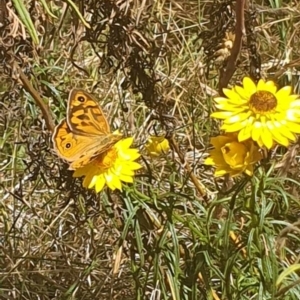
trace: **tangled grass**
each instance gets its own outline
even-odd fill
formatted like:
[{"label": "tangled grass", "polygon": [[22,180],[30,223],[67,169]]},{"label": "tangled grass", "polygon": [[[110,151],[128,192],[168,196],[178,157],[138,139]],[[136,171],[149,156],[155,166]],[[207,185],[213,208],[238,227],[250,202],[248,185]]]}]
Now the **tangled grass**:
[{"label": "tangled grass", "polygon": [[[228,0],[202,1],[147,1],[113,0],[61,1],[1,0],[0,5],[0,134],[0,275],[0,299],[7,299],[222,299],[300,299],[299,256],[299,186],[298,143],[289,149],[275,148],[256,171],[253,178],[244,177],[234,180],[228,178],[215,180],[211,168],[203,164],[209,148],[209,138],[219,133],[219,124],[208,117],[213,110],[212,99],[226,86],[240,83],[245,74],[257,79],[261,77],[275,80],[279,86],[292,84],[295,93],[299,93],[299,22],[300,4],[294,1],[232,1]],[[122,192],[105,191],[98,194],[82,187],[82,180],[74,177],[66,164],[58,158],[52,149],[51,134],[53,127],[65,114],[67,94],[74,87],[83,88],[97,96],[112,126],[121,129],[126,136],[134,136],[136,145],[141,149],[143,169],[137,173],[134,184],[126,186]],[[171,152],[153,160],[147,153],[144,146],[150,135],[166,135],[171,145]],[[235,59],[231,54],[237,50]]]}]

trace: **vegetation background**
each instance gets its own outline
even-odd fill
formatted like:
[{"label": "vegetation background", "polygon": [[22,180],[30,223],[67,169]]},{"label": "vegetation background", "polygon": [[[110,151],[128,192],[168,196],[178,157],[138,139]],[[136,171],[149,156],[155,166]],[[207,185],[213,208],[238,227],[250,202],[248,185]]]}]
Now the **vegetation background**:
[{"label": "vegetation background", "polygon": [[[299,93],[299,56],[300,5],[299,1],[151,0],[90,0],[84,1],[0,0],[0,270],[0,299],[178,299],[287,299],[300,299],[299,254],[299,183],[298,144],[289,149],[278,148],[272,152],[252,178],[241,177],[235,180],[214,179],[212,168],[203,165],[209,146],[209,139],[219,133],[219,124],[208,117],[213,109],[213,99],[224,86],[238,84],[246,74],[257,81],[260,77],[275,80],[279,86],[292,85],[295,93]],[[64,117],[68,92],[75,87],[81,87],[97,96],[113,128],[121,128],[125,136],[135,136],[135,146],[141,150],[143,169],[137,173],[135,182],[120,192],[104,191],[98,194],[82,187],[82,179],[74,179],[66,164],[60,160],[52,150],[51,133],[54,124]],[[155,159],[148,156],[144,146],[150,134],[167,136],[172,151]]]}]

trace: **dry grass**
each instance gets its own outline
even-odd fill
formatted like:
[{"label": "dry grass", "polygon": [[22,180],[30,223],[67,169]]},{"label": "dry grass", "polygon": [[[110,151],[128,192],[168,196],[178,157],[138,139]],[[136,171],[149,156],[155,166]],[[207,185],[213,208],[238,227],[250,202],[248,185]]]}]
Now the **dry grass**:
[{"label": "dry grass", "polygon": [[[235,1],[142,1],[87,0],[72,8],[68,1],[9,1],[6,7],[1,0],[0,5],[0,201],[0,299],[178,299],[300,299],[298,262],[299,242],[299,172],[297,147],[284,157],[291,165],[279,179],[272,164],[282,160],[285,150],[277,149],[251,182],[246,178],[231,182],[232,190],[224,190],[223,180],[215,182],[211,168],[203,165],[209,145],[209,138],[218,133],[218,124],[209,118],[213,96],[218,94],[220,73],[226,64],[234,42],[235,20]],[[121,128],[126,136],[133,136],[143,155],[141,162],[144,167],[137,175],[134,184],[125,187],[123,192],[104,191],[99,194],[83,188],[81,179],[74,179],[66,164],[59,160],[51,148],[51,122],[57,123],[65,114],[67,94],[74,87],[81,87],[96,95],[114,128]],[[228,85],[239,83],[244,75],[275,79],[279,85],[290,84],[299,94],[299,26],[300,4],[291,1],[279,2],[270,0],[246,2],[245,23],[247,37],[243,37],[236,70]],[[168,156],[154,160],[147,156],[143,147],[150,133],[166,134],[175,145]],[[33,24],[28,23],[17,8],[21,2],[28,11]],[[40,97],[50,113],[42,113],[38,104]],[[80,18],[80,11],[89,27],[85,26]],[[35,37],[39,38],[39,45],[35,45]]]}]

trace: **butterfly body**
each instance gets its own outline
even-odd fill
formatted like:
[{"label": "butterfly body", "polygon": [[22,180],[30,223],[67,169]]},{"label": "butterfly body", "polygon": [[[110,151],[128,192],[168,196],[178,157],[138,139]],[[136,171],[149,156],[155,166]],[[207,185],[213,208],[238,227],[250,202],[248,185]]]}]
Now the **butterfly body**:
[{"label": "butterfly body", "polygon": [[109,149],[123,137],[119,135],[112,134],[108,123],[99,105],[92,95],[80,89],[73,89],[70,93],[68,101],[67,112],[67,117],[60,122],[55,129],[52,138],[54,148],[60,157],[67,161],[70,165],[70,169],[76,169],[84,166],[91,162],[98,156]]}]

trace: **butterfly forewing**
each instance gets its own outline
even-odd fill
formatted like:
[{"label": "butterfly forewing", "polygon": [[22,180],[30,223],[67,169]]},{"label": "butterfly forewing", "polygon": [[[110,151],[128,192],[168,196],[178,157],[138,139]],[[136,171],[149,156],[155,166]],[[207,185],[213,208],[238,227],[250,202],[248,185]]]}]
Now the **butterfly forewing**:
[{"label": "butterfly forewing", "polygon": [[85,135],[96,135],[107,134],[111,132],[109,125],[98,103],[92,96],[85,92],[81,90],[77,89],[73,89],[70,93],[68,104],[68,110],[67,121],[72,131]]}]

